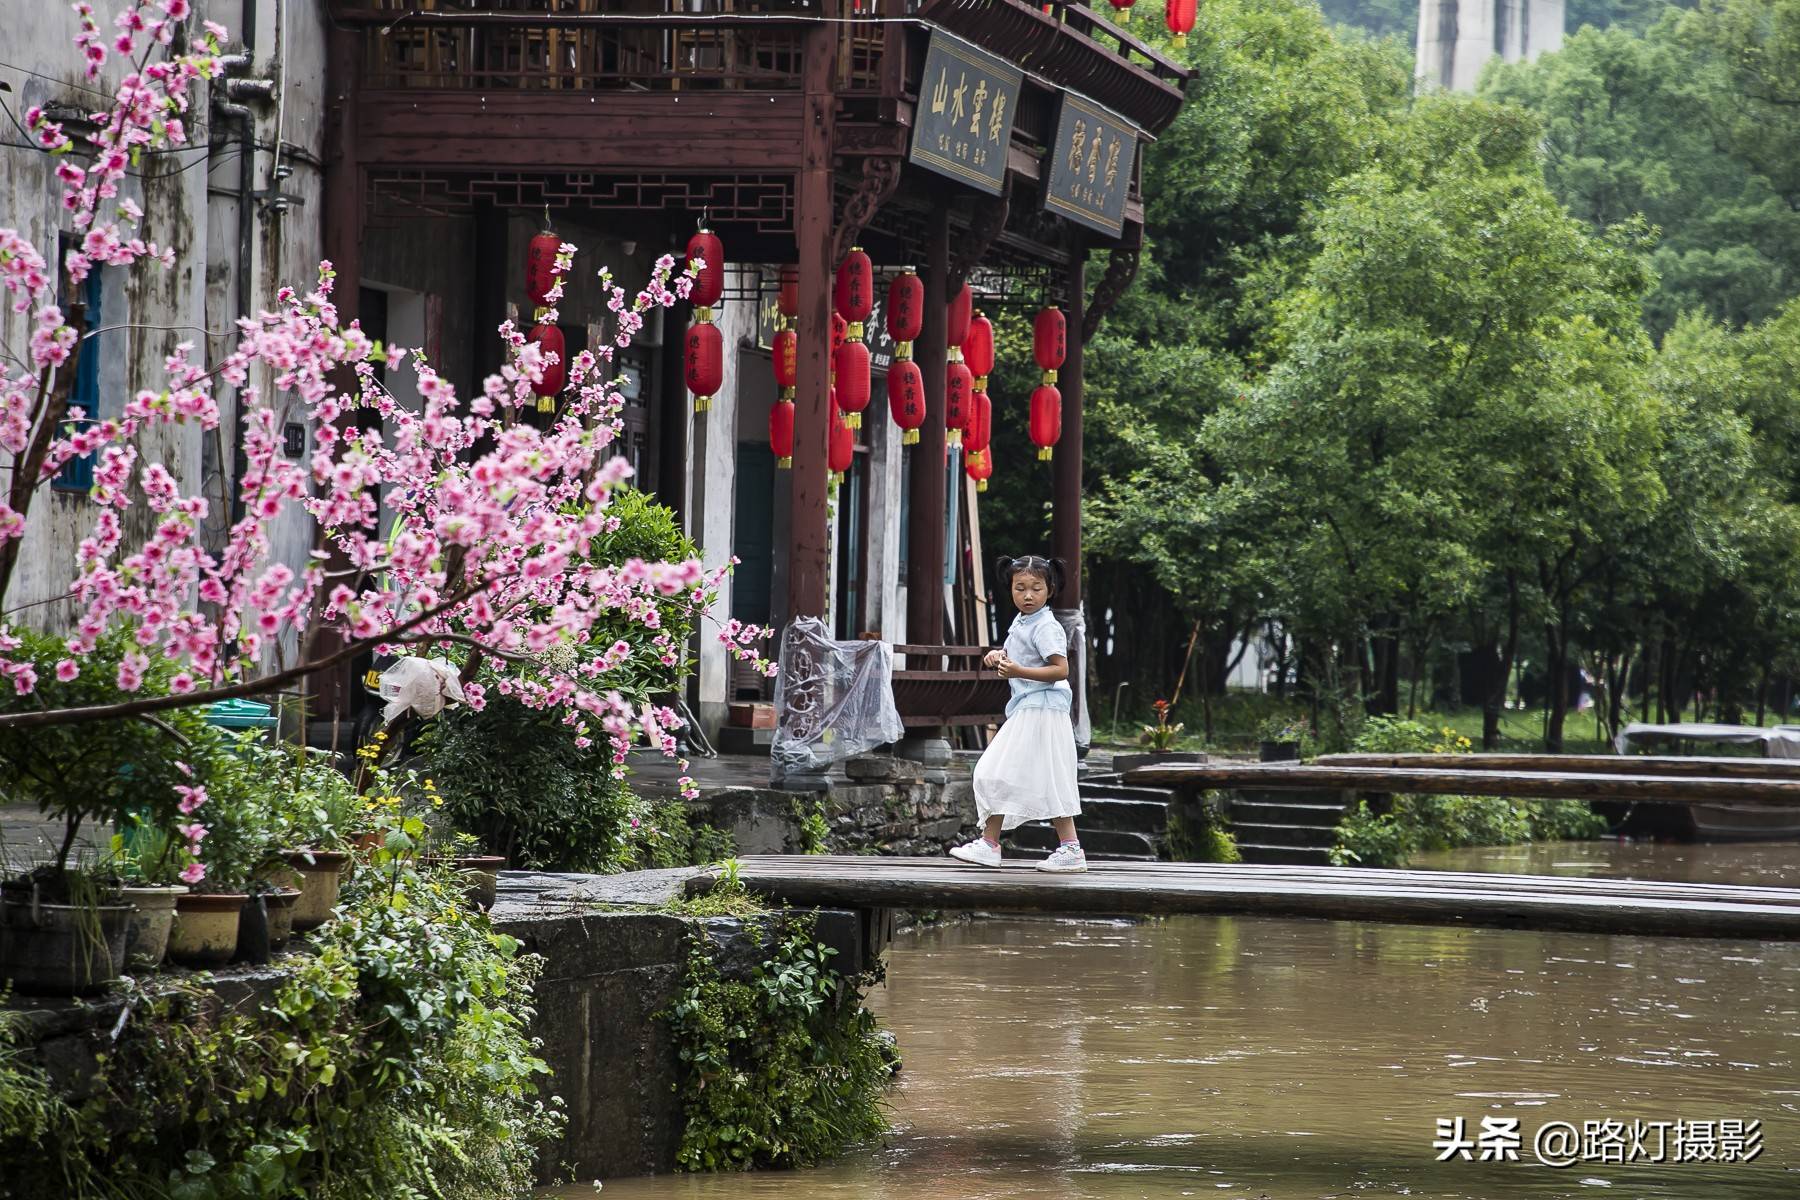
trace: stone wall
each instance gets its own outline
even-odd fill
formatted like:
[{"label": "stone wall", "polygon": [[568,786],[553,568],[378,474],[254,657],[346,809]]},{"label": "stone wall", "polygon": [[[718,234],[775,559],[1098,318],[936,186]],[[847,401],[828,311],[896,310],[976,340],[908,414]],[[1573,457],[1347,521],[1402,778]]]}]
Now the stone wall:
[{"label": "stone wall", "polygon": [[[746,979],[765,954],[756,934],[736,918],[693,918],[662,911],[700,871],[685,869],[605,876],[502,873],[494,925],[545,959],[532,1031],[552,1072],[548,1090],[563,1098],[569,1118],[564,1138],[541,1154],[540,1171],[545,1179],[604,1179],[673,1171],[683,1129],[676,1050],[661,1014],[675,1001],[682,983],[691,936],[703,936],[723,978]],[[88,1097],[98,1065],[126,1011],[123,997],[108,996],[89,1001],[11,997],[6,1007],[23,1019],[18,1039],[60,1092],[78,1102]],[[824,910],[816,915],[816,937],[838,952],[833,962],[849,973],[871,966],[888,936],[883,913]],[[208,984],[223,1010],[256,1008],[272,997],[286,975],[280,962],[270,966],[223,968]]]},{"label": "stone wall", "polygon": [[[904,759],[872,755],[850,760],[846,765],[847,780],[824,793],[798,793],[769,788],[733,787],[706,791],[693,806],[693,816],[731,834],[738,854],[802,853],[816,848],[832,853],[935,856],[976,834],[976,809],[967,773],[953,773],[949,784],[926,783],[919,764]],[[810,846],[805,824],[817,806],[825,820],[827,832],[824,847]]]},{"label": "stone wall", "polygon": [[[683,1130],[676,1051],[661,1013],[677,1000],[692,934],[707,938],[714,963],[726,979],[747,979],[764,953],[757,940],[737,918],[687,918],[648,907],[669,903],[697,872],[690,869],[603,876],[503,873],[494,924],[547,961],[536,994],[537,1014],[532,1030],[553,1073],[551,1089],[565,1100],[569,1121],[563,1141],[546,1149],[540,1163],[547,1178],[603,1179],[672,1171]],[[871,964],[883,945],[881,914],[827,910],[817,913],[817,939],[836,950],[840,969],[856,972]]]}]

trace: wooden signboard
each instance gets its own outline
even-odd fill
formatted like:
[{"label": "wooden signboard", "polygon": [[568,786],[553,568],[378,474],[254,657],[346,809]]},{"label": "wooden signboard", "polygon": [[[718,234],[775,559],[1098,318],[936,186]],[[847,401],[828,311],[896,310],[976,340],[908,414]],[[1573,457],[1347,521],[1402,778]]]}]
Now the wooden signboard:
[{"label": "wooden signboard", "polygon": [[1122,231],[1126,197],[1129,189],[1139,131],[1120,117],[1076,95],[1064,93],[1049,158],[1048,183],[1044,192],[1046,210],[1108,235],[1117,237]]},{"label": "wooden signboard", "polygon": [[931,34],[908,160],[994,196],[1002,191],[1011,131],[1023,81],[1020,69],[936,28]]}]

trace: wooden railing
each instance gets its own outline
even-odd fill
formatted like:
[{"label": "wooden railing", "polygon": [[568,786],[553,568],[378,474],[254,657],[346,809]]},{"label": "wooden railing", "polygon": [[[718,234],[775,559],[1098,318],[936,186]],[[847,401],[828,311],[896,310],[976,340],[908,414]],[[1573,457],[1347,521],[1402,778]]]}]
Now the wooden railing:
[{"label": "wooden railing", "polygon": [[[716,0],[702,11],[671,11],[659,0],[346,0],[333,6],[332,19],[366,30],[362,83],[372,89],[685,91],[690,90],[795,91],[801,89],[803,46],[818,9],[787,0]],[[872,12],[854,11],[839,25],[836,86],[839,94],[897,94],[904,81],[905,42],[899,26],[875,20]],[[882,0],[884,7],[903,11],[911,0]]]}]

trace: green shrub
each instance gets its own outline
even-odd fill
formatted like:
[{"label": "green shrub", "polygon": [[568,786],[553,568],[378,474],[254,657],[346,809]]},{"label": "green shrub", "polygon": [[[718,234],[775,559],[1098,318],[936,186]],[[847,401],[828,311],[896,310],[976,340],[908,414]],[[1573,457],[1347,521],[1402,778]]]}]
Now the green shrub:
[{"label": "green shrub", "polygon": [[[288,960],[290,973],[260,1010],[222,1009],[214,996],[188,985],[130,996],[130,1012],[79,1109],[46,1099],[42,1089],[0,1102],[0,1154],[20,1195],[221,1200],[257,1197],[335,1200],[481,1200],[530,1194],[537,1148],[560,1132],[563,1116],[538,1093],[546,1069],[526,1033],[536,961],[518,958],[516,941],[493,932],[484,915],[463,909],[461,877],[395,868],[387,875],[365,868],[348,887],[343,915],[313,936],[314,954]],[[0,1055],[0,1084],[10,1084],[7,1061]]]},{"label": "green shrub", "polygon": [[887,1127],[881,1098],[895,1067],[891,1046],[861,1001],[861,989],[875,981],[872,977],[846,978],[829,966],[830,949],[814,940],[810,918],[788,917],[758,927],[770,954],[747,982],[722,979],[702,934],[692,939],[682,994],[665,1016],[674,1035],[681,1065],[679,1083],[685,1122],[677,1163],[687,1171],[806,1166],[835,1156],[855,1142],[879,1135]]},{"label": "green shrub", "polygon": [[1219,807],[1220,800],[1217,794],[1208,792],[1197,803],[1178,800],[1170,804],[1167,814],[1166,840],[1170,859],[1177,862],[1218,863],[1237,863],[1243,860],[1232,833],[1226,829]]},{"label": "green shrub", "polygon": [[480,713],[467,709],[448,710],[433,721],[417,743],[423,766],[443,797],[442,820],[477,837],[489,853],[504,855],[513,867],[601,873],[712,861],[730,851],[729,840],[708,829],[692,827],[680,799],[650,804],[612,776],[610,754],[597,747],[578,747],[575,732],[558,718],[504,697],[494,697]]},{"label": "green shrub", "polygon": [[[0,802],[33,804],[64,823],[66,836],[57,858],[58,872],[66,864],[83,822],[129,824],[134,813],[159,828],[172,828],[177,816],[177,785],[194,782],[182,768],[208,731],[198,710],[178,709],[156,715],[32,728],[0,727]],[[22,629],[13,632],[24,644],[8,656],[15,661],[30,658],[38,680],[30,695],[18,695],[13,687],[0,688],[0,713],[105,705],[133,697],[115,685],[123,657],[142,652],[130,638],[117,632],[102,639],[73,681],[56,678],[56,663],[69,657],[62,639]],[[150,658],[138,696],[165,693],[173,669],[161,658]]]},{"label": "green shrub", "polygon": [[1572,799],[1525,800],[1524,805],[1531,832],[1530,841],[1582,840],[1602,837],[1608,832],[1607,820],[1595,812],[1587,802]]},{"label": "green shrub", "polygon": [[1375,814],[1366,801],[1358,801],[1355,809],[1347,814],[1337,828],[1337,840],[1329,854],[1332,864],[1385,868],[1404,866],[1416,847],[1410,830],[1393,813]]}]

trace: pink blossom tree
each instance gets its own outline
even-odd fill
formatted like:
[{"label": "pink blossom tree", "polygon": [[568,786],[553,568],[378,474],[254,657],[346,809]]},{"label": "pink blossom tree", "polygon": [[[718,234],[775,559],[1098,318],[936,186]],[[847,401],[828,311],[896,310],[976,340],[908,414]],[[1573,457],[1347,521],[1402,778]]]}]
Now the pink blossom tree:
[{"label": "pink blossom tree", "polygon": [[[513,327],[502,326],[510,361],[465,402],[419,350],[379,345],[337,315],[329,262],[310,291],[282,290],[273,309],[238,319],[235,346],[211,363],[183,343],[165,360],[163,378],[137,386],[119,417],[95,421],[68,401],[87,330],[82,306],[56,304],[56,271],[76,285],[98,264],[146,270],[172,267],[174,253],[147,237],[140,207],[119,193],[127,169],[145,152],[183,144],[189,103],[220,70],[226,31],[210,21],[178,51],[191,16],[189,0],[129,0],[107,35],[87,2],[74,5],[90,80],[116,55],[130,66],[83,145],[35,108],[26,123],[41,149],[59,156],[63,205],[80,241],[55,268],[18,230],[0,227],[0,284],[16,313],[30,314],[30,345],[0,368],[0,438],[11,480],[0,498],[0,675],[20,697],[35,692],[38,667],[15,636],[32,614],[6,604],[32,502],[71,458],[94,455],[94,517],[63,596],[79,613],[54,672],[68,681],[87,669],[103,636],[124,631],[137,645],[116,667],[117,701],[80,707],[14,705],[0,713],[0,728],[49,726],[131,717],[279,690],[365,654],[441,654],[458,663],[467,702],[479,708],[490,690],[563,714],[579,738],[608,737],[617,765],[637,735],[672,754],[677,716],[616,684],[634,654],[672,665],[681,651],[656,629],[659,600],[710,609],[725,568],[707,572],[698,561],[604,564],[589,560],[591,542],[611,527],[607,501],[631,469],[608,449],[620,430],[623,401],[610,366],[641,328],[645,312],[686,296],[693,279],[666,256],[634,298],[600,274],[618,325],[614,342],[573,356],[552,417],[530,420],[547,357]],[[214,428],[221,418],[213,390],[220,379],[238,390],[245,468],[237,488],[243,511],[218,549],[204,546],[200,530],[210,505],[159,462],[143,461],[139,435],[158,423]],[[310,562],[290,564],[272,556],[270,526],[298,506],[317,533]],[[305,460],[282,455],[279,409],[297,403],[313,431]],[[761,630],[732,623],[719,632],[733,654],[773,673],[759,650]],[[416,374],[419,410],[403,407],[383,385],[377,367]],[[592,646],[596,621],[625,613],[643,636]],[[144,688],[153,657],[175,668],[165,691]],[[577,249],[562,245],[553,307]],[[184,833],[197,847],[205,829],[190,821]],[[372,411],[383,423],[370,429],[356,418]],[[149,537],[127,540],[128,528],[150,528]]]}]

